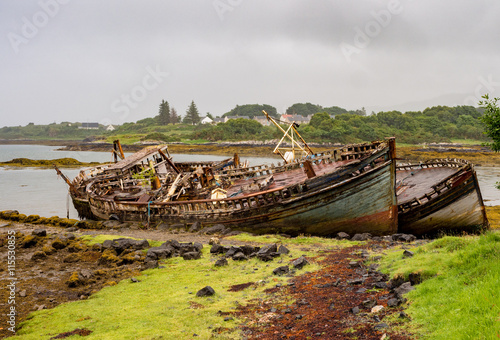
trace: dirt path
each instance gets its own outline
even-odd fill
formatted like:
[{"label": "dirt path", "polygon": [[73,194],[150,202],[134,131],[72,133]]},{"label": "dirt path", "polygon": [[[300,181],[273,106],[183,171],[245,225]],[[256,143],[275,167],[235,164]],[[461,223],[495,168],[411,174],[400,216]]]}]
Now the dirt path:
[{"label": "dirt path", "polygon": [[[375,253],[388,246],[383,243],[371,242],[364,245],[351,247],[326,253],[324,259],[320,261],[323,269],[313,273],[309,273],[293,278],[287,286],[276,287],[267,291],[270,299],[263,301],[255,301],[246,306],[240,307],[236,315],[249,318],[243,330],[249,339],[387,339],[395,340],[412,339],[411,334],[394,331],[385,320],[386,316],[393,314],[405,316],[400,305],[402,300],[389,290],[386,276],[375,270],[375,266],[366,267],[363,263],[369,251]],[[287,300],[295,302],[288,304],[282,302]]]}]

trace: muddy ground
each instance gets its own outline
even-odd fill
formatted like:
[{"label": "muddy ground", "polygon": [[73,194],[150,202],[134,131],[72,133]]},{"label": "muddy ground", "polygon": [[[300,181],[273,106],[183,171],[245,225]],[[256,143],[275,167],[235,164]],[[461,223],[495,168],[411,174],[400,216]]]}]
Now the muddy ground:
[{"label": "muddy ground", "polygon": [[[242,327],[243,334],[250,339],[307,339],[311,338],[334,339],[379,339],[385,335],[393,339],[408,339],[411,334],[395,334],[384,321],[385,315],[397,313],[401,310],[399,298],[391,292],[389,278],[375,270],[375,266],[367,267],[362,263],[368,256],[368,252],[380,252],[403,243],[390,241],[372,241],[364,245],[320,253],[324,267],[321,271],[294,277],[289,285],[268,290],[268,299],[264,301],[252,301],[238,309],[234,314],[247,320]],[[87,298],[104,287],[138,275],[144,269],[144,253],[139,251],[118,255],[108,253],[98,246],[88,247],[77,238],[82,235],[103,234],[115,234],[117,238],[127,236],[136,238],[163,241],[174,239],[180,242],[200,242],[206,246],[212,236],[189,233],[173,234],[155,230],[78,230],[71,232],[64,228],[45,225],[36,225],[0,220],[0,261],[6,265],[9,231],[16,236],[16,259],[15,270],[18,280],[15,288],[16,324],[20,324],[31,312],[39,309],[52,308],[62,303]],[[9,272],[3,264],[0,270],[0,298],[2,310],[7,310],[10,291],[7,289]],[[13,334],[8,330],[7,315],[3,312],[0,316],[0,337]],[[280,302],[285,295],[297,301],[289,307]],[[228,241],[221,237],[221,245],[244,245],[244,242]],[[381,311],[371,312],[374,306],[381,306]],[[247,286],[234,289],[244,289],[254,284],[250,282]],[[46,230],[45,236],[40,230]]]}]

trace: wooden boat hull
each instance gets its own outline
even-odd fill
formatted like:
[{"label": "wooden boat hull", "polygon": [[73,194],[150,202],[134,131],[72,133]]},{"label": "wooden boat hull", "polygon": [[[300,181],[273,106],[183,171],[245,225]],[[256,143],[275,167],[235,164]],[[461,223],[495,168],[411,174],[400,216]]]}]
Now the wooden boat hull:
[{"label": "wooden boat hull", "polygon": [[440,232],[449,233],[454,233],[464,231],[475,231],[489,226],[476,174],[472,166],[464,162],[463,166],[457,169],[454,173],[441,183],[436,183],[435,190],[426,194],[410,203],[399,204],[398,229],[400,233],[409,233],[420,236],[423,235],[435,234]]},{"label": "wooden boat hull", "polygon": [[[392,159],[383,164],[342,181],[335,181],[336,174],[331,174],[314,179],[292,188],[281,188],[253,194],[244,197],[215,200],[178,201],[153,203],[118,202],[93,195],[89,197],[92,213],[102,219],[109,219],[112,214],[117,214],[122,221],[139,221],[153,223],[161,222],[186,225],[196,222],[206,225],[221,223],[235,229],[259,234],[268,233],[307,234],[327,236],[336,234],[341,231],[351,234],[368,232],[374,235],[385,235],[397,232],[397,208],[395,192],[395,165]],[[356,164],[357,169],[362,169],[373,160],[368,159],[365,163]],[[315,186],[318,182],[323,184]]]}]

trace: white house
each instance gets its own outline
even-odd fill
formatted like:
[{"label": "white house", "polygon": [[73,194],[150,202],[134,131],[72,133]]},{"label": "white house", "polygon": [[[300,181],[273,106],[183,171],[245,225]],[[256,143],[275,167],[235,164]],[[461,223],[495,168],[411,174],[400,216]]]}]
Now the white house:
[{"label": "white house", "polygon": [[201,121],[201,124],[209,124],[213,123],[213,120],[212,119],[208,117],[204,117]]},{"label": "white house", "polygon": [[114,131],[115,129],[115,127],[114,126],[110,124],[110,126],[109,124],[106,128],[107,131]]}]

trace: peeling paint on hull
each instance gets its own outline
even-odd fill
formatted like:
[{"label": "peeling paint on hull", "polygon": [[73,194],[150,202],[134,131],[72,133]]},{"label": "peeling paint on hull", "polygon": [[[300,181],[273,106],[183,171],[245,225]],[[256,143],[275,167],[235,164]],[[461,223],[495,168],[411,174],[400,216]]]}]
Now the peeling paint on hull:
[{"label": "peeling paint on hull", "polygon": [[207,224],[222,223],[235,229],[257,233],[275,233],[329,235],[342,231],[350,234],[368,232],[374,235],[382,235],[394,233],[397,229],[397,206],[395,192],[395,166],[392,160],[355,177],[310,191],[291,194],[288,198],[277,190],[261,193],[238,199],[202,200],[187,202],[150,203],[148,217],[148,205],[133,202],[123,203],[90,198],[93,215],[109,220],[110,214],[120,212],[120,218],[125,221],[143,221],[158,222],[190,224],[196,222]]},{"label": "peeling paint on hull", "polygon": [[470,164],[463,168],[456,171],[448,180],[450,184],[448,189],[441,192],[427,201],[404,211],[399,211],[399,232],[420,235],[433,234],[440,231],[448,232],[465,231],[472,231],[489,226],[479,186],[476,175]]}]

